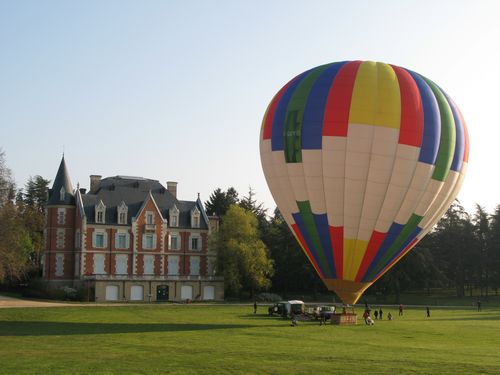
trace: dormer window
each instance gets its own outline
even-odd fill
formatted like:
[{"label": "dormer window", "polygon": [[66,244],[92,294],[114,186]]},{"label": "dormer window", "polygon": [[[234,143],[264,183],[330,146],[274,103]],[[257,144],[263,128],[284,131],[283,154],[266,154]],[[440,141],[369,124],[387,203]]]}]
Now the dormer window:
[{"label": "dormer window", "polygon": [[127,224],[127,220],[128,208],[124,202],[123,200],[117,208],[118,218],[118,224]]},{"label": "dormer window", "polygon": [[96,204],[95,211],[95,219],[96,223],[99,223],[104,224],[105,222],[105,213],[106,207],[102,201],[102,199],[97,206]]},{"label": "dormer window", "polygon": [[196,207],[194,207],[191,211],[191,227],[195,228],[199,228],[200,226],[200,212],[198,208]]},{"label": "dormer window", "polygon": [[169,218],[170,226],[173,227],[178,227],[179,225],[179,211],[176,206],[175,204],[169,211]]},{"label": "dormer window", "polygon": [[146,224],[148,224],[149,225],[154,224],[154,214],[151,212],[147,212],[146,215]]},{"label": "dormer window", "polygon": [[64,187],[61,187],[60,192],[60,200],[63,201],[65,200],[65,196],[66,192]]}]

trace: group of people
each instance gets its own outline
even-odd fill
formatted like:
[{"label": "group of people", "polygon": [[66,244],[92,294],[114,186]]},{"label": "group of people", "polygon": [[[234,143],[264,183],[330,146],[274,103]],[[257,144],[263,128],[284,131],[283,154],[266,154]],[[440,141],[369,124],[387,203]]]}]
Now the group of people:
[{"label": "group of people", "polygon": [[[374,320],[371,316],[370,313],[371,313],[371,309],[369,308],[367,303],[365,303],[365,310],[363,315],[363,319],[364,319],[366,325],[374,325],[375,321]],[[377,320],[383,320],[383,311],[381,307],[379,307],[379,310],[375,309],[373,314],[376,321]],[[403,305],[399,305],[399,315],[402,316],[403,314]],[[392,314],[389,312],[387,315],[387,320],[391,321],[393,318]]]}]

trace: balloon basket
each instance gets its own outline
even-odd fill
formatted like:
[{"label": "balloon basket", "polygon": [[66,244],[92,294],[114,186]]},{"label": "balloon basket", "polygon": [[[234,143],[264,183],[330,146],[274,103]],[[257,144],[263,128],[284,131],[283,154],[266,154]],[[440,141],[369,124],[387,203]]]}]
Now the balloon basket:
[{"label": "balloon basket", "polygon": [[332,325],[356,325],[357,323],[357,314],[353,313],[342,313],[340,314],[333,314],[331,318],[331,321]]}]

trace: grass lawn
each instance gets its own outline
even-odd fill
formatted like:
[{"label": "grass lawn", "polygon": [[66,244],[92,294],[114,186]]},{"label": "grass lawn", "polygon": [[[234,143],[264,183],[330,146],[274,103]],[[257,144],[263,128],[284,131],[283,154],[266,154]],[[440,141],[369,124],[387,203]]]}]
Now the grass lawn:
[{"label": "grass lawn", "polygon": [[500,374],[500,308],[494,308],[476,312],[472,308],[454,309],[431,309],[431,318],[425,318],[425,309],[406,309],[404,317],[398,317],[397,308],[384,307],[384,316],[390,311],[395,317],[393,321],[376,321],[375,326],[321,326],[316,322],[299,322],[298,327],[290,327],[289,321],[264,315],[264,306],[254,315],[252,306],[200,305],[138,305],[107,307],[76,307],[0,309],[0,374],[289,374]]}]

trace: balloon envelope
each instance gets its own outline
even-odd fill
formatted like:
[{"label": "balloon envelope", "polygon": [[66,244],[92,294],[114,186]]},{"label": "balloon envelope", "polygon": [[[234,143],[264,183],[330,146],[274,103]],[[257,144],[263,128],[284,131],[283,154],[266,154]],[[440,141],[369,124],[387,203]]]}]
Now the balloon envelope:
[{"label": "balloon envelope", "polygon": [[273,98],[264,116],[260,137],[261,162],[268,185],[279,209],[314,268],[327,287],[337,293],[344,303],[353,304],[371,284],[385,273],[421,239],[443,215],[456,196],[463,180],[468,162],[468,137],[465,123],[457,107],[444,91],[429,79],[407,69],[383,63],[367,61],[346,61],[323,65],[304,72],[291,80]]}]

